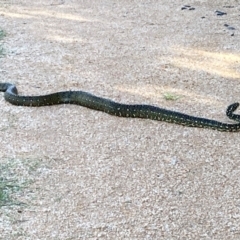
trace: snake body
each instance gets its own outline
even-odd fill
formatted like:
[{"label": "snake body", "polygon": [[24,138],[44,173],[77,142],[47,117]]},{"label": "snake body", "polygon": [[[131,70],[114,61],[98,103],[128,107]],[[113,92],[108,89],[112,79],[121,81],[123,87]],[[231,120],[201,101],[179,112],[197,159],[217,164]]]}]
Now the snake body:
[{"label": "snake body", "polygon": [[46,95],[36,96],[23,96],[19,95],[16,86],[10,83],[0,83],[0,91],[4,92],[4,96],[5,100],[14,105],[38,107],[43,106],[61,104],[76,104],[85,107],[103,112],[120,117],[143,118],[154,120],[170,122],[190,127],[195,127],[208,128],[221,131],[232,132],[240,131],[240,116],[233,113],[238,107],[239,103],[230,104],[227,109],[226,114],[229,118],[238,122],[238,123],[230,124],[204,118],[196,117],[181,113],[149,105],[128,104],[124,104],[112,101],[112,100],[96,96],[84,91],[66,91],[58,92]]}]

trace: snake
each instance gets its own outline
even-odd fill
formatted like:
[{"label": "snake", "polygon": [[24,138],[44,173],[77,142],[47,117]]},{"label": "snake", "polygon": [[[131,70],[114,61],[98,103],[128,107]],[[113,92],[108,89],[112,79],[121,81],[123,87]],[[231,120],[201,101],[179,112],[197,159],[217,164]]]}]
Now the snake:
[{"label": "snake", "polygon": [[234,103],[228,106],[226,112],[227,117],[237,122],[238,123],[225,123],[218,121],[189,115],[179,112],[165,109],[150,105],[140,104],[125,104],[116,102],[107,98],[99,97],[87,92],[81,91],[67,91],[57,92],[45,95],[33,96],[29,96],[19,95],[16,86],[10,83],[0,83],[0,91],[4,93],[4,99],[8,102],[14,105],[36,107],[61,104],[75,104],[95,110],[101,111],[114,116],[132,118],[141,118],[168,122],[190,127],[206,128],[226,132],[236,132],[240,131],[240,115],[234,114],[234,111],[239,107],[239,103]]}]

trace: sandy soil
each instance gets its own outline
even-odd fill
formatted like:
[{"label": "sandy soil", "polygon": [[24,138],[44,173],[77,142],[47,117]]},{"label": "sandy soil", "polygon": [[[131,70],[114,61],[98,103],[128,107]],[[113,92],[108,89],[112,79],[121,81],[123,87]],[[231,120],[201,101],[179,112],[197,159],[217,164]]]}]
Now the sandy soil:
[{"label": "sandy soil", "polygon": [[[20,181],[32,182],[14,196],[27,205],[5,206],[0,209],[0,239],[170,239],[240,239],[240,192],[239,133],[224,133],[206,129],[190,128],[167,123],[148,120],[119,118],[78,106],[63,105],[38,108],[17,107],[5,102],[3,95],[0,99],[1,130],[0,160],[2,165],[11,165],[10,173]],[[6,30],[7,36],[3,39],[6,56],[1,59],[1,82],[11,82],[16,84],[21,94],[36,95],[63,90],[83,90],[124,103],[141,103],[150,104],[198,116],[229,122],[225,114],[226,107],[239,99],[240,60],[239,7],[236,1],[154,1],[106,0],[98,1],[1,0],[0,5],[0,28]],[[175,101],[166,100],[165,94],[179,97]],[[217,16],[217,10],[228,13],[222,16]],[[192,6],[183,10],[185,4]]]}]

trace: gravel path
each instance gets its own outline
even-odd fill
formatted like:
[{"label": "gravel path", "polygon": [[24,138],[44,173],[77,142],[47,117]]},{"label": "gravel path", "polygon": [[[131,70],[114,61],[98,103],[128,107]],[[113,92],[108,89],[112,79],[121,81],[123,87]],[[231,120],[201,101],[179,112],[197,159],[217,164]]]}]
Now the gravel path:
[{"label": "gravel path", "polygon": [[[5,178],[15,180],[20,184],[29,183],[11,196],[20,204],[0,207],[0,239],[63,239],[236,239],[240,239],[240,192],[239,133],[223,133],[206,129],[190,128],[167,123],[148,120],[119,118],[78,106],[66,105],[36,108],[17,107],[5,102],[2,95],[0,99],[1,108],[0,137],[0,177],[5,174],[3,165],[8,168]],[[28,0],[10,1],[0,1],[0,26],[7,34],[3,40],[6,56],[0,59],[1,82],[11,82],[16,84],[21,94],[34,95],[64,90],[83,90],[124,103],[141,103],[154,105],[198,116],[226,122],[230,122],[225,115],[226,106],[234,102],[240,101],[239,72],[240,55],[239,8],[235,1],[188,1],[110,1],[49,0],[33,1]]]}]

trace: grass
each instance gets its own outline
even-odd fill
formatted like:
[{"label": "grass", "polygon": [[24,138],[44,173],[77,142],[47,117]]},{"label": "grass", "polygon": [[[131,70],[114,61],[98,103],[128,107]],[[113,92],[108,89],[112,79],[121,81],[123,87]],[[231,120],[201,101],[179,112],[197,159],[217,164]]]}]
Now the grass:
[{"label": "grass", "polygon": [[18,205],[22,205],[23,203],[20,202],[13,199],[11,196],[22,188],[17,182],[18,181],[12,181],[5,179],[0,179],[0,208],[4,206]]},{"label": "grass", "polygon": [[[5,52],[3,46],[3,44],[0,44],[0,57],[5,56]],[[0,41],[6,36],[6,32],[5,31],[0,29]]]},{"label": "grass", "polygon": [[1,40],[6,36],[6,32],[4,30],[0,30],[0,40]]},{"label": "grass", "polygon": [[29,186],[32,184],[36,176],[36,171],[42,167],[40,161],[37,159],[30,159],[1,159],[0,170],[0,209],[5,206],[22,205],[27,205],[24,202],[17,200],[20,196],[27,194]]},{"label": "grass", "polygon": [[165,100],[167,100],[174,101],[179,99],[180,97],[180,96],[170,93],[166,93],[163,95]]},{"label": "grass", "polygon": [[20,239],[31,239],[26,237],[27,233],[21,226],[22,221],[23,222],[27,220],[22,218],[21,214],[24,209],[32,207],[32,201],[34,201],[38,193],[35,189],[31,188],[32,183],[36,180],[38,170],[45,167],[45,165],[42,165],[41,160],[34,158],[4,158],[0,160],[0,233],[0,239],[19,239],[19,237],[23,237]]},{"label": "grass", "polygon": [[2,57],[6,55],[6,54],[2,45],[0,43],[0,57]]}]

